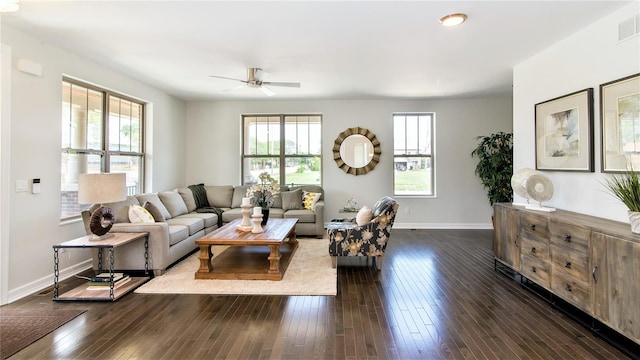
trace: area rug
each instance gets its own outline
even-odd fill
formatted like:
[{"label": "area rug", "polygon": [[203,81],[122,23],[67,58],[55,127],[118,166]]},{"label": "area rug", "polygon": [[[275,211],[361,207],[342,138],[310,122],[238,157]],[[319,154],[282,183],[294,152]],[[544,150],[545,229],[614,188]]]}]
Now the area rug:
[{"label": "area rug", "polygon": [[5,359],[19,351],[85,312],[87,310],[64,310],[58,309],[36,310],[8,309],[0,308],[0,359]]},{"label": "area rug", "polygon": [[[155,294],[207,294],[232,295],[337,295],[337,274],[336,269],[332,267],[331,259],[328,253],[328,239],[298,239],[299,244],[289,265],[281,281],[257,280],[194,280],[194,275],[199,267],[198,253],[193,254],[168,270],[164,275],[157,277],[135,290],[136,293]],[[218,256],[226,247],[213,246],[213,253]]]}]

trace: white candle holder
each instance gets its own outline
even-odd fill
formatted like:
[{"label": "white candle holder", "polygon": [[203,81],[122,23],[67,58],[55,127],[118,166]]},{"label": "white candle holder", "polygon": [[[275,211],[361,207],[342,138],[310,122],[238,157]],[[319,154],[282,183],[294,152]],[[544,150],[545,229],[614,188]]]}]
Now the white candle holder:
[{"label": "white candle holder", "polygon": [[260,233],[264,232],[264,231],[261,225],[262,220],[263,216],[262,214],[255,214],[251,216],[251,220],[253,224],[253,227],[251,231],[253,233]]},{"label": "white candle holder", "polygon": [[242,215],[242,219],[241,223],[236,228],[242,231],[251,231],[253,227],[252,225],[251,218],[252,205],[250,204],[244,204],[244,202],[241,206]]}]

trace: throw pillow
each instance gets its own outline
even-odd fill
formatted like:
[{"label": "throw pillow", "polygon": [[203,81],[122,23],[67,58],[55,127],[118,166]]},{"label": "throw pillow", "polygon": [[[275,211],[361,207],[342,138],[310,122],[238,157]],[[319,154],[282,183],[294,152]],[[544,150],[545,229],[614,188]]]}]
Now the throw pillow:
[{"label": "throw pillow", "polygon": [[309,210],[313,210],[315,205],[319,200],[321,195],[321,193],[319,193],[303,191],[303,205],[305,209]]},{"label": "throw pillow", "polygon": [[131,223],[154,223],[155,221],[153,217],[150,212],[143,207],[139,205],[130,205],[128,215]]},{"label": "throw pillow", "polygon": [[181,195],[176,191],[164,191],[158,193],[158,196],[168,211],[171,217],[172,218],[188,213],[187,207]]},{"label": "throw pillow", "polygon": [[365,204],[358,212],[356,216],[356,223],[360,226],[369,222],[370,222],[373,216],[372,210],[367,206]]},{"label": "throw pillow", "polygon": [[144,208],[149,211],[149,212],[153,217],[156,222],[165,222],[166,220],[165,216],[163,214],[157,206],[152,203],[148,201],[144,204]]},{"label": "throw pillow", "polygon": [[297,189],[293,191],[286,191],[281,193],[282,208],[284,211],[291,210],[296,210],[301,208],[302,204],[302,189]]},{"label": "throw pillow", "polygon": [[187,211],[190,212],[195,211],[197,208],[194,195],[192,190],[189,188],[180,188],[179,187],[178,192],[182,198],[187,208]]}]

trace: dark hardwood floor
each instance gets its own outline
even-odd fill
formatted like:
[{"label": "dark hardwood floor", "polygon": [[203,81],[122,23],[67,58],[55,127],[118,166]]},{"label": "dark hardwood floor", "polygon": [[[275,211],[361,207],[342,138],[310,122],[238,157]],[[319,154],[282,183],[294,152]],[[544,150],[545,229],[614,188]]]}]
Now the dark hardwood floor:
[{"label": "dark hardwood floor", "polygon": [[6,306],[14,308],[89,309],[85,313],[15,355],[11,359],[263,359],[267,358],[308,359],[316,358],[335,359],[626,359],[626,356],[513,280],[493,271],[492,230],[395,230],[392,234],[381,273],[367,267],[343,266],[338,268],[338,296],[237,296],[129,294],[114,303],[51,302],[51,293],[31,296]]}]

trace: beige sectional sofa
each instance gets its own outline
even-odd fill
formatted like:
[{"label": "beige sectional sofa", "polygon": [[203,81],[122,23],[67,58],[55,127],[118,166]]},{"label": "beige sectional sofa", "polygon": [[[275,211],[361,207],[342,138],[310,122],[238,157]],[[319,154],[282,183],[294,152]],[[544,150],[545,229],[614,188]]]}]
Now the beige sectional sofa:
[{"label": "beige sectional sofa", "polygon": [[[115,219],[111,232],[148,232],[148,269],[153,271],[155,275],[161,274],[171,265],[192,252],[197,248],[195,241],[222,225],[242,216],[240,205],[246,194],[247,186],[204,186],[209,206],[222,210],[222,220],[213,212],[204,212],[196,207],[196,202],[191,188],[181,188],[175,190],[129,196],[126,200],[114,203],[103,204],[114,211]],[[273,205],[270,210],[269,218],[297,218],[296,232],[298,236],[311,236],[321,238],[324,233],[324,193],[322,187],[313,185],[307,185],[298,187],[282,187],[283,192],[275,196]],[[114,268],[121,270],[145,270],[144,241],[137,241],[114,249]],[[153,215],[155,223],[130,223],[129,210],[131,205],[145,206]],[[320,199],[311,211],[302,207],[302,191],[321,193]],[[98,206],[94,205],[89,211],[83,212],[83,219],[88,235],[90,213]],[[103,250],[103,267],[107,267],[108,255],[107,250]],[[98,264],[97,249],[94,253],[94,269]]]}]

